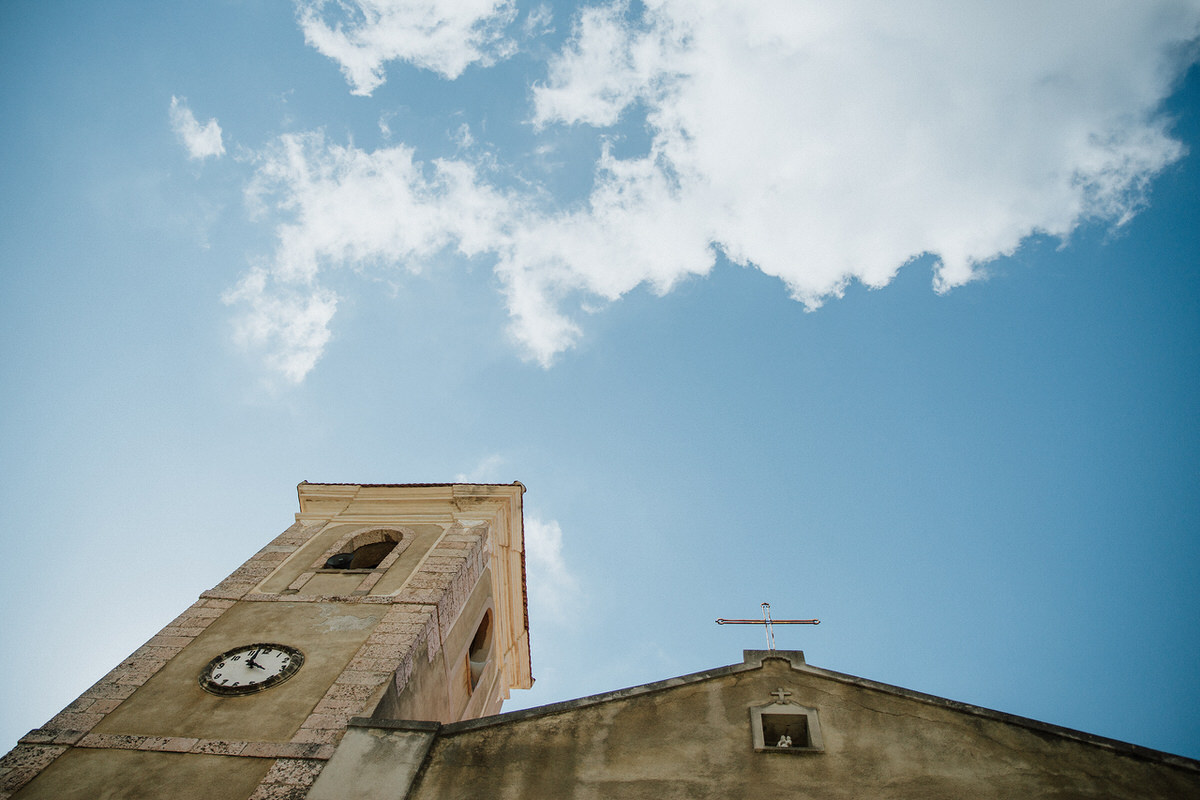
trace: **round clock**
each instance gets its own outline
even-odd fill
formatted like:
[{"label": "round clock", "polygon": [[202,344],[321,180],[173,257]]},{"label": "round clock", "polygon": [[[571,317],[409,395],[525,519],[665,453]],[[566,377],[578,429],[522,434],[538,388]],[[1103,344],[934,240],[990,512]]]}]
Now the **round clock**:
[{"label": "round clock", "polygon": [[235,696],[252,694],[274,686],[292,677],[303,665],[304,655],[300,650],[284,645],[272,643],[257,643],[234,648],[212,659],[199,675],[199,683],[203,689],[213,694],[224,696]]}]

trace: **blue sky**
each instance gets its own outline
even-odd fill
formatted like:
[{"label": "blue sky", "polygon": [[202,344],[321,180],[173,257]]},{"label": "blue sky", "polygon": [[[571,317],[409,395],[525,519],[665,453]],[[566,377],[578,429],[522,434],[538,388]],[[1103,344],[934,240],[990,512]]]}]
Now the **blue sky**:
[{"label": "blue sky", "polygon": [[536,705],[740,661],[762,632],[713,625],[715,617],[752,617],[766,599],[779,617],[821,617],[820,628],[779,629],[776,642],[820,666],[1200,758],[1200,427],[1200,166],[1199,3],[1013,5],[948,13],[878,4],[663,2],[607,5],[410,2],[334,5],[232,0],[175,5],[6,3],[0,13],[0,173],[4,180],[0,430],[7,559],[0,736],[8,743],[46,720],[290,523],[297,482],[523,481],[526,487],[535,688],[507,706]]}]

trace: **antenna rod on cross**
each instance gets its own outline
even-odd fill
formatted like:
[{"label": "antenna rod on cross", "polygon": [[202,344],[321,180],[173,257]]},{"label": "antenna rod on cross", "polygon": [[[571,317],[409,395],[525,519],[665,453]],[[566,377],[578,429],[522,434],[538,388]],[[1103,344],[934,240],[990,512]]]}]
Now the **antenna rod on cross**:
[{"label": "antenna rod on cross", "polygon": [[769,651],[775,651],[773,628],[773,624],[805,624],[816,625],[820,624],[820,619],[792,620],[772,620],[770,613],[770,604],[765,602],[761,604],[763,616],[762,620],[748,619],[729,619],[719,618],[715,621],[718,625],[733,624],[760,624],[764,625]]}]

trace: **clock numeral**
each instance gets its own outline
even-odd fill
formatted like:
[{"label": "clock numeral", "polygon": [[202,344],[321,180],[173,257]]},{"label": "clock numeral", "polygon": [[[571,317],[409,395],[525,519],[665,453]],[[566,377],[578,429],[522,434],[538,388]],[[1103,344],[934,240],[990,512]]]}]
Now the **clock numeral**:
[{"label": "clock numeral", "polygon": [[240,660],[241,658],[241,654],[236,655],[232,656],[231,660],[236,661]]},{"label": "clock numeral", "polygon": [[214,679],[218,679],[221,678],[221,673],[215,673],[213,676]]},{"label": "clock numeral", "polygon": [[226,664],[227,663],[223,661],[218,664],[217,663],[217,668],[220,669],[224,668]]}]

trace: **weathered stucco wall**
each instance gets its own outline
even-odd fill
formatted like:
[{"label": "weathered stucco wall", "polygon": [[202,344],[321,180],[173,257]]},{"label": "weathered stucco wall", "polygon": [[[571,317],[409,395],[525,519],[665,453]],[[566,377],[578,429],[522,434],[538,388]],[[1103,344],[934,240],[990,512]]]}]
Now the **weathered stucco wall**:
[{"label": "weathered stucco wall", "polygon": [[[760,667],[699,680],[680,679],[673,687],[595,702],[564,703],[558,713],[517,712],[501,724],[465,723],[443,728],[415,785],[412,800],[555,797],[662,800],[743,797],[838,798],[1106,798],[1200,798],[1200,770],[1176,766],[1005,720],[1004,715],[982,716],[948,702],[924,702],[912,693],[895,693],[864,687],[867,682],[841,681],[813,668],[794,669],[789,662],[773,657]],[[754,752],[749,708],[772,702],[771,692],[780,688],[792,693],[786,700],[818,710],[825,752]]]},{"label": "weathered stucco wall", "polygon": [[[323,603],[257,602],[236,604],[152,678],[143,687],[93,729],[97,733],[179,736],[248,741],[289,741],[386,612],[384,606]],[[202,690],[196,678],[211,658],[234,647],[260,641],[284,643],[299,648],[305,655],[304,665],[292,679],[267,691],[240,697],[218,697]]]},{"label": "weathered stucco wall", "polygon": [[52,769],[43,772],[15,796],[21,800],[99,800],[103,798],[119,798],[126,800],[224,800],[248,797],[264,778],[274,762],[268,759],[233,758],[225,756],[118,750],[71,749],[55,762]]},{"label": "weathered stucco wall", "polygon": [[376,718],[452,722],[466,717],[481,716],[498,712],[502,702],[497,698],[475,697],[489,692],[496,676],[495,653],[475,691],[471,691],[465,663],[467,649],[480,618],[491,606],[492,588],[490,572],[485,570],[447,639],[430,662],[426,646],[421,647],[414,660],[414,668],[403,689],[398,692],[393,684],[373,714]]},{"label": "weathered stucco wall", "polygon": [[437,732],[437,723],[411,723],[403,728],[386,727],[351,727],[339,746],[338,754],[329,763],[307,796],[307,800],[372,800],[386,798],[393,800],[404,798],[406,790],[421,767]]},{"label": "weathered stucco wall", "polygon": [[[321,603],[253,603],[235,604],[134,693],[94,727],[93,734],[143,745],[149,736],[177,742],[202,740],[289,743],[384,615],[386,606]],[[100,797],[101,787],[121,788],[120,797],[168,797],[179,800],[249,797],[275,762],[268,758],[231,758],[205,754],[76,748],[52,763],[17,796],[55,798]],[[265,692],[239,697],[217,697],[201,689],[196,678],[208,661],[223,651],[255,641],[288,643],[305,653],[305,666],[290,680]]]}]

